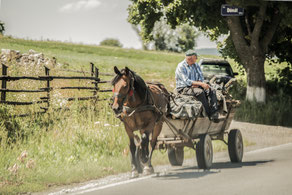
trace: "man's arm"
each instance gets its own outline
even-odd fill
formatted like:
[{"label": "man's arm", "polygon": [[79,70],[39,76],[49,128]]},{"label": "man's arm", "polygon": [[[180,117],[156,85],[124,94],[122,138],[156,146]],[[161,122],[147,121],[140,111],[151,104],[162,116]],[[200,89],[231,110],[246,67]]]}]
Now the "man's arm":
[{"label": "man's arm", "polygon": [[204,81],[204,77],[201,69],[199,65],[196,63],[197,70],[199,74],[199,80],[203,82]]},{"label": "man's arm", "polygon": [[205,89],[209,89],[210,86],[207,84],[203,82],[199,81],[193,81],[192,83],[192,87],[196,88],[200,86],[201,87]]},{"label": "man's arm", "polygon": [[199,65],[197,63],[195,64],[196,68],[196,69],[199,75],[198,81],[193,81],[192,86],[193,87],[199,87],[199,86],[205,89],[208,89],[210,86],[207,84],[202,81],[204,81],[204,77],[203,76],[202,71]]}]

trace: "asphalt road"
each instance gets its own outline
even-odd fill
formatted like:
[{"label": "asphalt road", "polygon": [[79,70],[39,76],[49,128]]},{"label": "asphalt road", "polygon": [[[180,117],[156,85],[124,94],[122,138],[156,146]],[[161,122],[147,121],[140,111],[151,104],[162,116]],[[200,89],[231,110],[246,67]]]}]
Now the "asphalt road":
[{"label": "asphalt road", "polygon": [[212,170],[205,171],[197,169],[196,160],[189,160],[181,167],[175,168],[168,166],[155,167],[156,174],[144,177],[142,176],[136,179],[129,179],[128,175],[124,174],[95,183],[90,183],[86,185],[53,193],[54,194],[81,194],[120,195],[168,195],[209,194],[270,194],[292,194],[292,143],[259,149],[244,153],[243,163],[230,163],[228,155],[219,153],[214,155]]}]

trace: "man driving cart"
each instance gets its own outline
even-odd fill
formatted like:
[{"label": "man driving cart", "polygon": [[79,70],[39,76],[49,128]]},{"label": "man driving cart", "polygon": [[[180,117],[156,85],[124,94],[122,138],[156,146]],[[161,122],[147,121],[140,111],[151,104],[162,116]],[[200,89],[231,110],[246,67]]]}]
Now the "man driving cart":
[{"label": "man driving cart", "polygon": [[219,116],[217,99],[216,94],[216,90],[211,88],[208,84],[204,82],[204,78],[200,66],[196,63],[197,59],[197,53],[193,50],[188,50],[186,53],[185,59],[181,62],[178,65],[175,72],[176,85],[176,89],[179,94],[193,96],[202,103],[205,110],[210,120],[214,122],[218,122]]}]

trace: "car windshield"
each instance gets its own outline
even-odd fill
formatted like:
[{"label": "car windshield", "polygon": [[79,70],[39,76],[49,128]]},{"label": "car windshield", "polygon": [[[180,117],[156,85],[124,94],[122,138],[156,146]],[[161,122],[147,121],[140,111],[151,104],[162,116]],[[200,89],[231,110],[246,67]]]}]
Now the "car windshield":
[{"label": "car windshield", "polygon": [[225,76],[227,75],[232,76],[232,74],[229,66],[228,65],[220,64],[221,65],[215,64],[202,64],[201,67],[203,73],[207,75],[220,75]]}]

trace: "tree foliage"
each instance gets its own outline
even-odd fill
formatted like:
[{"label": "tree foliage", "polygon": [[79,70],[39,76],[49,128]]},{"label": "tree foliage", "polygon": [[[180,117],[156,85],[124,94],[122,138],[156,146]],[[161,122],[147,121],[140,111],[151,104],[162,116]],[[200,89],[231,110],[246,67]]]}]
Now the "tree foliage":
[{"label": "tree foliage", "polygon": [[[283,61],[292,62],[291,54],[292,42],[292,2],[284,2],[257,0],[197,0],[131,0],[132,4],[129,8],[129,15],[128,19],[132,24],[141,25],[141,35],[146,39],[153,39],[153,30],[155,22],[162,18],[166,18],[168,24],[174,28],[182,24],[190,24],[205,32],[210,36],[212,40],[217,40],[223,34],[227,35],[227,39],[219,45],[223,56],[233,58],[244,67],[247,73],[247,81],[248,85],[247,94],[252,99],[256,90],[261,89],[263,97],[265,94],[265,82],[264,63],[267,57],[270,58],[277,56],[278,61]],[[244,8],[245,12],[244,16],[238,17],[231,16],[227,17],[222,17],[220,11],[223,4],[235,5]],[[262,102],[266,98],[262,98]]]},{"label": "tree foliage", "polygon": [[[239,6],[245,8],[245,16],[241,17],[231,17],[238,19],[242,28],[244,40],[250,47],[252,37],[251,36],[259,18],[259,10],[263,4],[265,13],[261,15],[264,16],[261,27],[257,33],[260,33],[259,40],[261,41],[268,40],[263,36],[270,32],[272,28],[276,28],[269,46],[264,52],[270,56],[278,55],[279,60],[292,62],[291,55],[287,55],[291,51],[292,39],[292,2],[268,2],[260,0],[253,1],[251,0],[240,0],[242,1],[231,0],[227,1],[223,0],[207,0],[209,1],[199,0],[195,1],[191,0],[132,0],[132,5],[128,8],[129,14],[128,20],[133,24],[141,26],[142,31],[141,33],[144,37],[144,39],[153,39],[153,29],[156,21],[158,21],[163,17],[165,17],[168,23],[174,28],[182,24],[187,23],[197,27],[208,34],[213,40],[217,40],[220,35],[224,34],[228,35],[230,29],[228,26],[228,17],[221,16],[220,10],[222,4],[229,4]],[[234,44],[231,39],[230,33],[227,39],[227,42],[221,44],[223,51],[225,48],[231,52],[225,51],[224,55],[230,55],[234,57],[239,54],[234,49]],[[237,60],[241,62],[238,57]]]},{"label": "tree foliage", "polygon": [[119,47],[123,47],[123,46],[118,39],[108,38],[106,39],[105,39],[102,41],[100,43],[101,46],[106,46]]},{"label": "tree foliage", "polygon": [[165,50],[177,52],[184,52],[188,50],[189,49],[193,49],[196,45],[196,38],[197,38],[199,34],[194,27],[188,24],[184,24],[177,27],[175,28],[177,29],[172,29],[171,26],[166,23],[166,20],[162,20],[160,21],[155,23],[152,34],[153,34],[153,39],[154,45],[156,50]]}]

